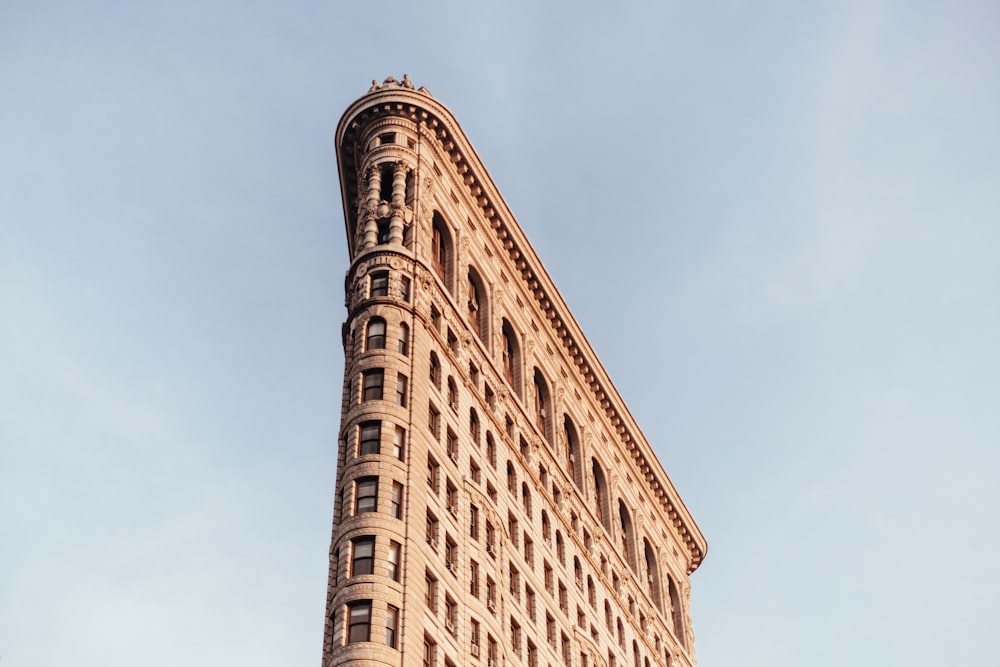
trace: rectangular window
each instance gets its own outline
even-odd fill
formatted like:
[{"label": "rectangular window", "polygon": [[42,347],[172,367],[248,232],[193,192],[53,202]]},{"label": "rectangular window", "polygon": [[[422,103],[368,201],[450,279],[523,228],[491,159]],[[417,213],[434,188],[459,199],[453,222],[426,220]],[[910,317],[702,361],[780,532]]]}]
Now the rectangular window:
[{"label": "rectangular window", "polygon": [[367,477],[356,480],[355,487],[355,515],[359,515],[364,513],[377,511],[378,481],[378,477]]},{"label": "rectangular window", "polygon": [[457,577],[457,571],[458,567],[457,560],[457,543],[448,535],[446,535],[446,542],[445,555],[446,569],[452,572],[453,575]]},{"label": "rectangular window", "polygon": [[374,369],[363,372],[363,401],[374,400],[381,400],[383,396],[383,383],[384,373],[383,369]]},{"label": "rectangular window", "polygon": [[404,450],[406,433],[404,427],[396,426],[394,431],[392,456],[400,461],[404,460]]},{"label": "rectangular window", "polygon": [[349,612],[348,643],[363,642],[370,641],[371,600],[363,600],[349,603],[348,608]]},{"label": "rectangular window", "polygon": [[525,600],[528,616],[532,622],[536,622],[536,598],[535,593],[530,586],[525,586]]},{"label": "rectangular window", "polygon": [[458,439],[456,434],[449,427],[446,432],[447,433],[446,437],[448,457],[457,464],[458,460]]},{"label": "rectangular window", "polygon": [[425,605],[432,613],[436,613],[437,581],[429,571],[425,571]]},{"label": "rectangular window", "polygon": [[445,624],[446,630],[454,636],[457,632],[457,603],[449,596],[445,596],[445,603],[446,608],[445,613]]},{"label": "rectangular window", "polygon": [[374,558],[375,538],[370,536],[366,536],[352,539],[352,561],[351,576],[365,575],[374,573]]},{"label": "rectangular window", "polygon": [[496,586],[494,580],[488,576],[486,578],[486,601],[488,610],[495,612],[496,598]]},{"label": "rectangular window", "polygon": [[509,565],[509,591],[514,600],[520,601],[520,573],[514,565]]},{"label": "rectangular window", "polygon": [[428,427],[431,433],[436,440],[439,439],[440,427],[440,414],[436,407],[432,404],[429,404],[428,411]]},{"label": "rectangular window", "polygon": [[526,531],[524,534],[524,554],[525,560],[528,565],[533,567],[534,561],[534,549],[533,542]]},{"label": "rectangular window", "polygon": [[478,562],[473,559],[470,563],[470,584],[469,591],[471,596],[475,598],[479,598],[479,586],[480,570]]},{"label": "rectangular window", "polygon": [[437,548],[438,536],[438,528],[439,524],[437,519],[429,510],[427,513],[425,531],[426,529],[426,543],[435,549]]},{"label": "rectangular window", "polygon": [[437,647],[435,642],[426,635],[424,636],[424,644],[423,667],[436,667]]},{"label": "rectangular window", "polygon": [[388,578],[394,581],[399,581],[399,568],[401,545],[394,541],[390,541],[387,557],[387,569],[386,574]]},{"label": "rectangular window", "polygon": [[436,494],[438,494],[440,474],[440,466],[434,458],[428,455],[427,472],[427,480],[428,486]]},{"label": "rectangular window", "polygon": [[474,504],[470,504],[469,525],[469,534],[471,539],[478,541],[479,537],[479,508]]},{"label": "rectangular window", "polygon": [[486,520],[485,525],[485,532],[486,550],[488,554],[495,558],[495,530],[492,524],[489,520]]},{"label": "rectangular window", "polygon": [[481,470],[478,464],[470,457],[469,465],[470,471],[470,476],[473,482],[477,484],[481,483]]},{"label": "rectangular window", "polygon": [[397,648],[397,639],[399,616],[399,612],[398,608],[391,605],[387,607],[386,618],[385,644],[392,648]]},{"label": "rectangular window", "polygon": [[371,273],[371,286],[370,297],[383,297],[388,296],[388,287],[389,281],[388,272],[381,271]]},{"label": "rectangular window", "polygon": [[400,519],[401,517],[401,506],[403,491],[403,487],[401,483],[393,482],[390,503],[390,514],[393,518]]},{"label": "rectangular window", "polygon": [[374,454],[378,454],[380,450],[381,422],[379,421],[361,422],[359,429],[359,436],[358,455],[361,456]]},{"label": "rectangular window", "polygon": [[402,407],[406,407],[407,401],[407,396],[408,378],[402,374],[397,374],[396,390],[395,403]]},{"label": "rectangular window", "polygon": [[411,279],[406,276],[402,276],[400,282],[400,296],[403,301],[409,302],[411,294]]}]

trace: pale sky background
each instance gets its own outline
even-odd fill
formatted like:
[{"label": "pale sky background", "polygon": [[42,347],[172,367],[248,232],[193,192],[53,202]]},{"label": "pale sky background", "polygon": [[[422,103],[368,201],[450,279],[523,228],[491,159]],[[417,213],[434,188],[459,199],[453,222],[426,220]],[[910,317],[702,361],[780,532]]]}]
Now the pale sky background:
[{"label": "pale sky background", "polygon": [[709,555],[692,579],[696,646],[701,666],[792,667],[996,665],[1000,587],[1000,3],[868,1],[542,3],[174,2],[3,2],[0,7],[0,659],[2,667],[316,666],[320,660],[342,371],[343,276],[348,261],[333,142],[340,113],[376,79],[408,73],[455,113],[707,537]]}]

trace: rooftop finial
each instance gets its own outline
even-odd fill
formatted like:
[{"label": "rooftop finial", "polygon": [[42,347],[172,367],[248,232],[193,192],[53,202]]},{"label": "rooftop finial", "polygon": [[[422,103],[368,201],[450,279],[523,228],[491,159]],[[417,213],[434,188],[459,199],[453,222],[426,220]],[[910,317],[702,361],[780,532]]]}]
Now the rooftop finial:
[{"label": "rooftop finial", "polygon": [[380,84],[376,80],[372,79],[372,84],[367,93],[372,93],[385,88],[397,87],[412,90],[416,89],[417,91],[430,96],[430,92],[426,87],[422,86],[417,90],[408,74],[404,74],[401,82],[390,75]]}]

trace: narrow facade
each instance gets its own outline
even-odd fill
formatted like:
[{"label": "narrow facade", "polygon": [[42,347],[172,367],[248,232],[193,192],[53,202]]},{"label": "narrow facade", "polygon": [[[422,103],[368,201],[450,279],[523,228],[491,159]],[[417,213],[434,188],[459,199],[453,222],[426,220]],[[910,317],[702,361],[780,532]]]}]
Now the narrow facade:
[{"label": "narrow facade", "polygon": [[349,107],[338,125],[336,141],[351,264],[346,277],[345,373],[322,665],[599,667],[695,666],[688,579],[706,554],[706,542],[452,114],[423,88],[389,77]]}]

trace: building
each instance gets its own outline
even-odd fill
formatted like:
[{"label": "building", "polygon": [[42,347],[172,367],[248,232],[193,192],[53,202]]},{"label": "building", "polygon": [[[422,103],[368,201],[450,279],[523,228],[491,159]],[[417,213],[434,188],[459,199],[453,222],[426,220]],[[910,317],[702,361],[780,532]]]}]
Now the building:
[{"label": "building", "polygon": [[692,666],[695,662],[689,604],[689,577],[706,554],[706,542],[452,114],[424,89],[390,77],[352,104],[338,124],[336,142],[351,263],[346,277],[345,374],[322,667],[336,665],[606,667]]}]

